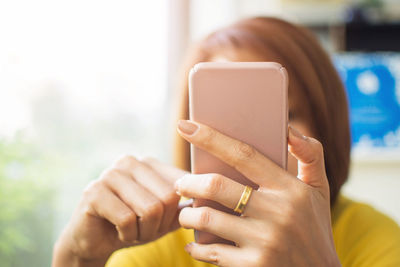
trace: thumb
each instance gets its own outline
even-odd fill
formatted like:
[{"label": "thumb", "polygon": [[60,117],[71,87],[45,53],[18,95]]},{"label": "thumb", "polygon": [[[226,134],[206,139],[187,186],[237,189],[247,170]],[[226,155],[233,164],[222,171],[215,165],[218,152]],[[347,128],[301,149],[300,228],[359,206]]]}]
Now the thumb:
[{"label": "thumb", "polygon": [[313,187],[327,189],[329,193],[329,187],[326,175],[325,169],[323,149],[322,145],[319,141],[315,139],[310,137],[306,137],[297,130],[290,126],[289,127],[289,135],[288,139],[289,151],[298,161],[298,178],[302,180],[305,183]]}]

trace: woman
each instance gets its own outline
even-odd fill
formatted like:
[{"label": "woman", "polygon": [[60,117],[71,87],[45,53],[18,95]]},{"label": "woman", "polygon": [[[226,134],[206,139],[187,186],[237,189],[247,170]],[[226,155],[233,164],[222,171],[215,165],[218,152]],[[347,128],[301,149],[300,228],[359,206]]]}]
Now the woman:
[{"label": "woman", "polygon": [[[354,202],[341,196],[339,192],[348,175],[350,144],[347,103],[343,86],[330,60],[315,39],[307,30],[278,19],[268,18],[255,18],[242,21],[211,34],[196,47],[189,58],[182,88],[178,132],[181,137],[176,143],[176,168],[164,165],[154,160],[138,160],[131,156],[121,158],[86,189],[78,208],[55,246],[53,266],[102,266],[108,261],[107,266],[209,266],[213,265],[225,266],[400,266],[400,229],[392,220],[366,205]],[[188,121],[187,76],[189,68],[198,62],[219,60],[238,61],[277,61],[287,68],[289,76],[289,162],[288,171],[282,170],[253,148],[196,122]],[[240,199],[244,186],[218,174],[193,175],[187,174],[190,159],[188,142],[208,151],[234,167],[260,187],[253,191],[241,217],[231,215],[205,207],[194,208],[188,203],[178,204],[180,197],[211,199],[233,209]],[[193,232],[190,228],[211,232],[236,243],[236,246],[221,244],[204,245],[193,243]]]}]

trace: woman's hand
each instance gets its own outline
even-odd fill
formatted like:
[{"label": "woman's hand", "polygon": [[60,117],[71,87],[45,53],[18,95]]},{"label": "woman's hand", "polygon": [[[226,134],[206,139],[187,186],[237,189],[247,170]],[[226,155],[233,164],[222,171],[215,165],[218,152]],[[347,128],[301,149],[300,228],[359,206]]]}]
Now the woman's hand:
[{"label": "woman's hand", "polygon": [[178,203],[180,198],[176,193],[174,186],[175,181],[187,172],[162,164],[155,160],[149,159],[140,161],[131,156],[125,156],[116,162],[113,167],[105,171],[100,178],[89,185],[84,192],[82,198],[69,223],[56,244],[54,251],[53,266],[103,266],[112,252],[120,248],[144,243],[154,240],[171,231],[179,228],[178,215]]},{"label": "woman's hand", "polygon": [[[303,136],[290,127],[288,140],[290,153],[298,159],[298,178],[279,167],[250,146],[220,133],[204,125],[188,121],[180,121],[178,131],[187,141],[209,152],[233,167],[259,186],[258,190],[254,190],[241,217],[222,212],[208,207],[186,207],[180,212],[179,220],[182,226],[208,232],[234,242],[236,246],[221,244],[202,244],[194,243],[188,244],[185,248],[189,254],[196,259],[223,266],[340,266],[334,245],[331,226],[329,187],[325,171],[322,145],[317,140]],[[186,175],[175,183],[175,187],[181,196],[214,200],[229,208],[234,209],[245,187],[229,178],[216,174],[202,174],[200,175]]]}]

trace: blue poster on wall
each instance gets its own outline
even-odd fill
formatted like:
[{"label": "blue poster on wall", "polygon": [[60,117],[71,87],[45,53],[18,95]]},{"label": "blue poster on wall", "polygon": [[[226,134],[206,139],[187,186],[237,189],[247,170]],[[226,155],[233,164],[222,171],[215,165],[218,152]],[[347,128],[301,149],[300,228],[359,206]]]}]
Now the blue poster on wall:
[{"label": "blue poster on wall", "polygon": [[366,151],[368,150],[372,152],[377,149],[394,150],[400,152],[400,54],[390,53],[370,53],[368,54],[360,53],[354,54],[339,54],[334,57],[335,64],[341,76],[346,88],[349,100],[350,110],[350,117],[353,149]]}]

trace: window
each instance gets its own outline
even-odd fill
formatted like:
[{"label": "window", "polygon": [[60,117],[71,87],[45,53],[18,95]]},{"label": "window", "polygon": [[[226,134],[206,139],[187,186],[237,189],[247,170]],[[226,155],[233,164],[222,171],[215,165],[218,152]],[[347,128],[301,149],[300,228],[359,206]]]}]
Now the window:
[{"label": "window", "polygon": [[69,218],[86,184],[97,176],[121,154],[131,153],[140,156],[145,155],[166,159],[168,154],[166,142],[167,108],[167,2],[162,0],[142,1],[116,0],[112,1],[77,0],[63,1],[39,0],[35,1],[13,0],[0,3],[0,204],[0,261],[3,266],[50,266],[52,245]]}]

